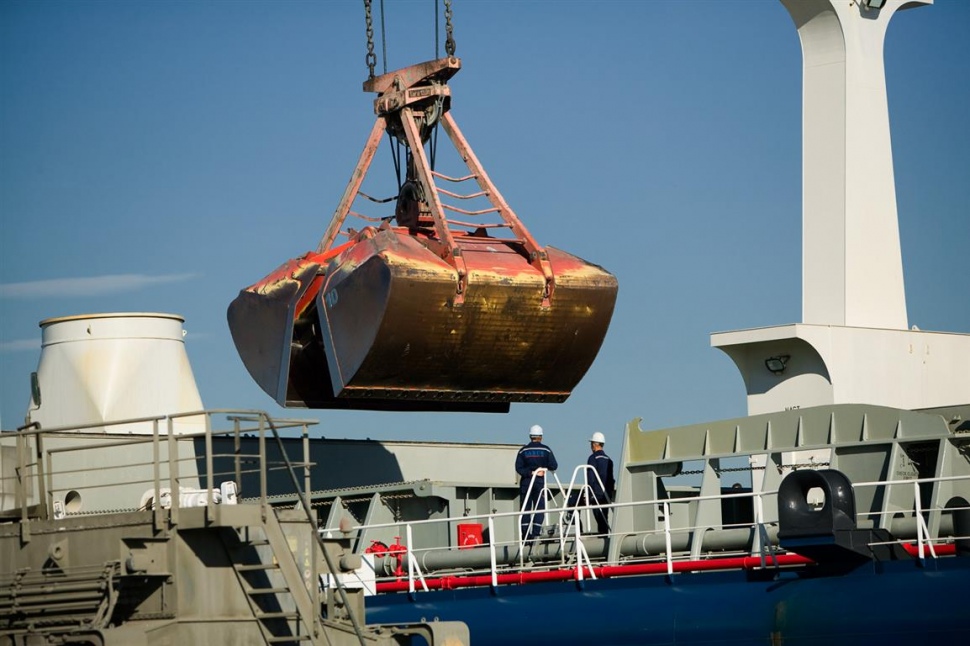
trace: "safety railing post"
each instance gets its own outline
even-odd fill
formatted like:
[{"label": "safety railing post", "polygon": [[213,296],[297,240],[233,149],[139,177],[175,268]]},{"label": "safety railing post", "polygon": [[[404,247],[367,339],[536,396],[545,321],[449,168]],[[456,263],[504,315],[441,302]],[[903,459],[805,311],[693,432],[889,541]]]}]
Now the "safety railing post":
[{"label": "safety railing post", "polygon": [[310,443],[308,433],[308,426],[305,424],[302,425],[303,454],[304,470],[304,491],[309,495],[312,490],[310,455]]},{"label": "safety railing post", "polygon": [[421,584],[424,591],[429,591],[420,568],[417,564],[413,549],[412,529],[410,523],[405,525],[406,539],[406,556],[408,560],[408,581],[409,593],[415,593],[415,574]]},{"label": "safety railing post", "polygon": [[154,418],[153,423],[152,451],[153,449],[153,503],[152,516],[153,524],[156,530],[161,529],[162,521],[161,488],[160,459],[160,437],[159,420]]},{"label": "safety railing post", "polygon": [[578,514],[574,514],[573,523],[574,521],[574,533],[576,546],[577,566],[577,581],[584,581],[583,564],[585,563],[589,570],[590,577],[595,580],[596,578],[592,568],[592,564],[587,551],[581,537],[581,526]]},{"label": "safety railing post", "polygon": [[237,489],[237,495],[242,495],[241,460],[242,446],[240,420],[238,417],[233,417],[234,457],[234,468],[235,482]]},{"label": "safety railing post", "polygon": [[179,470],[178,449],[175,438],[174,429],[174,422],[170,416],[166,420],[167,437],[169,477],[170,495],[170,507],[169,516],[171,524],[177,525],[179,521],[179,512],[181,505],[180,489],[178,484],[179,478]]},{"label": "safety railing post", "polygon": [[16,472],[17,482],[16,494],[21,516],[20,525],[20,540],[25,544],[30,541],[30,526],[28,510],[29,499],[28,494],[28,485],[31,475],[28,470],[27,457],[28,448],[27,441],[28,435],[20,433],[17,438],[17,460],[18,464]]},{"label": "safety railing post", "polygon": [[[43,440],[43,433],[38,433],[35,437],[35,459],[37,474],[36,478],[38,485],[38,502],[45,505],[46,509],[45,515],[47,519],[53,518],[53,498],[49,503],[47,499],[48,493],[53,491],[53,480],[50,474],[45,475],[45,470]],[[49,467],[46,470],[51,471]]]},{"label": "safety railing post", "polygon": [[670,527],[671,523],[670,508],[668,501],[663,502],[664,523],[665,545],[665,553],[667,568],[667,575],[673,575],[672,558],[672,543]]},{"label": "safety railing post", "polygon": [[494,518],[490,515],[488,518],[488,533],[489,539],[490,561],[491,582],[492,590],[496,589],[498,585],[497,574],[497,562],[495,544]]},{"label": "safety railing post", "polygon": [[213,488],[214,484],[213,459],[213,447],[211,423],[211,416],[208,414],[204,414],[204,425],[205,435],[204,439],[205,447],[205,466],[206,472],[205,479],[206,501],[205,518],[207,523],[213,521]]},{"label": "safety railing post", "polygon": [[[50,500],[48,505],[47,516],[48,520],[54,519],[54,486],[53,473],[54,469],[53,460],[53,453],[47,452],[44,462],[46,466],[46,472],[48,485],[47,490]],[[38,449],[37,453],[39,461],[44,452],[41,449],[42,433],[38,433],[35,437]]]},{"label": "safety railing post", "polygon": [[915,499],[915,509],[917,529],[917,541],[919,558],[921,562],[924,558],[924,540],[921,505],[919,486],[918,481],[914,481]]},{"label": "safety railing post", "polygon": [[262,512],[262,520],[265,521],[268,516],[267,487],[267,471],[266,436],[266,426],[264,418],[260,414],[258,424],[258,447],[259,459],[260,505]]},{"label": "safety railing post", "polygon": [[410,524],[407,524],[405,529],[406,547],[406,554],[408,561],[408,583],[409,593],[415,593],[414,576],[414,563],[413,554],[411,549],[412,537],[412,533]]},{"label": "safety railing post", "polygon": [[520,567],[524,567],[524,558],[525,544],[527,533],[523,533],[523,523],[527,515],[529,516],[529,532],[531,532],[531,525],[535,517],[534,506],[532,510],[527,509],[535,483],[537,474],[533,473],[526,491],[522,498],[520,513],[518,519],[518,538]]},{"label": "safety railing post", "polygon": [[917,533],[918,557],[921,563],[924,561],[925,553],[925,549],[928,547],[932,558],[936,558],[936,554],[930,536],[928,527],[923,516],[920,489],[920,480],[913,481],[915,497],[915,510],[917,529]]},{"label": "safety railing post", "polygon": [[758,530],[756,538],[760,562],[762,569],[766,566],[765,553],[766,549],[771,558],[773,565],[777,567],[778,563],[774,549],[770,541],[764,521],[763,499],[761,493],[757,493],[754,498],[755,520]]}]

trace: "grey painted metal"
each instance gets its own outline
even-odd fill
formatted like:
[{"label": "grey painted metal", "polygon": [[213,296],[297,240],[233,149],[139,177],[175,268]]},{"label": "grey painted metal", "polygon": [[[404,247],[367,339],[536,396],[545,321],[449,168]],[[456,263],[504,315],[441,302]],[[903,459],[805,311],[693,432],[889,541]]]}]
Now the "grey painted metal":
[{"label": "grey painted metal", "polygon": [[[914,536],[917,488],[904,482],[920,478],[970,476],[970,429],[965,420],[970,419],[970,405],[921,412],[862,405],[835,405],[760,415],[654,431],[641,430],[639,418],[628,423],[618,479],[618,503],[665,498],[670,493],[664,483],[676,480],[689,464],[700,480],[699,495],[710,495],[729,488],[728,478],[743,473],[754,493],[764,492],[765,523],[777,522],[777,501],[774,493],[784,475],[797,468],[819,468],[823,462],[797,462],[801,455],[827,455],[828,467],[843,471],[854,484],[884,480],[905,481],[883,487],[856,487],[856,500],[862,526],[872,522],[878,527]],[[927,522],[934,536],[951,522],[942,515],[949,501],[970,495],[970,480],[935,482],[918,489],[923,508],[930,509]],[[656,531],[660,529],[656,514],[646,508],[628,507],[619,509],[612,529],[621,535]],[[724,523],[720,506],[703,502],[687,507],[675,525],[699,528],[706,542],[710,533],[704,530]],[[615,562],[623,556],[619,542],[610,550],[610,561]],[[757,538],[750,547],[755,554],[761,549]],[[700,552],[700,540],[691,549],[695,556]]]},{"label": "grey painted metal", "polygon": [[[430,643],[468,644],[467,629],[460,623],[437,622],[367,628],[357,620],[363,617],[363,590],[328,587],[321,597],[320,574],[339,574],[353,564],[350,534],[321,539],[308,504],[289,510],[270,506],[265,486],[254,500],[222,505],[210,486],[224,476],[213,470],[211,434],[254,433],[263,438],[277,436],[273,422],[260,412],[239,411],[230,431],[216,431],[207,423],[204,438],[169,435],[162,444],[159,435],[133,437],[131,446],[144,445],[164,464],[147,466],[148,482],[114,482],[95,473],[97,467],[54,460],[47,431],[34,429],[4,435],[5,445],[13,442],[21,460],[12,485],[19,505],[0,514],[0,644],[83,642],[102,644],[232,643],[237,644],[296,643],[319,644],[407,644],[414,635]],[[98,488],[147,487],[156,493],[148,508],[65,513],[55,511],[56,486],[38,499],[41,481],[60,482],[70,472],[80,482],[87,473]],[[196,455],[192,478],[204,485],[205,493],[189,497],[172,495],[169,508],[157,494],[168,484],[182,485],[175,456],[183,456],[178,444],[204,448],[205,454]],[[251,452],[234,456],[261,473],[268,468],[266,442],[249,442]],[[105,442],[120,446],[117,437],[74,434],[66,455],[75,455],[85,440],[97,451]],[[294,483],[299,482],[293,462],[286,464]],[[226,416],[226,412],[206,414],[206,418]]]}]

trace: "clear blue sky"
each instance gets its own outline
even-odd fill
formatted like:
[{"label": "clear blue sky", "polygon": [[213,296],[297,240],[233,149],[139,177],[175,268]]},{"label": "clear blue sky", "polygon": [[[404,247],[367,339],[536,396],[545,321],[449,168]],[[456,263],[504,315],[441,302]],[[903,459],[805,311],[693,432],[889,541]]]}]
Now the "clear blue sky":
[{"label": "clear blue sky", "polygon": [[[325,229],[372,124],[371,97],[359,89],[366,76],[363,7],[359,1],[5,2],[0,4],[0,410],[6,430],[21,423],[39,353],[39,320],[55,316],[112,311],[162,311],[186,317],[187,348],[204,402],[209,407],[265,408],[273,414],[321,419],[317,431],[330,437],[520,442],[533,422],[546,426],[548,441],[567,465],[585,460],[588,434],[601,429],[617,455],[623,424],[640,415],[648,429],[744,415],[743,382],[727,356],[708,346],[711,332],[800,321],[801,57],[797,34],[786,11],[776,0],[604,1],[454,0],[455,37],[464,68],[452,81],[454,115],[490,175],[540,242],[571,251],[616,273],[621,287],[613,323],[598,359],[568,402],[561,405],[515,405],[509,415],[330,412],[279,409],[249,378],[227,333],[226,308],[239,291],[284,261],[313,248]],[[924,330],[970,332],[967,249],[970,238],[970,2],[939,0],[936,5],[896,15],[887,35],[886,65],[909,320]],[[435,57],[432,1],[385,1],[389,70]],[[391,167],[384,148],[374,167]]]}]

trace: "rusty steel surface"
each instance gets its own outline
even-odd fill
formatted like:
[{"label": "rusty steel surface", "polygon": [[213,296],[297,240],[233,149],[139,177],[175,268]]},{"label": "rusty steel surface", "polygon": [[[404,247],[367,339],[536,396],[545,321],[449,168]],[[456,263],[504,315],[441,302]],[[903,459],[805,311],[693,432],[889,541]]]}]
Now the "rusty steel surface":
[{"label": "rusty steel surface", "polygon": [[383,94],[396,89],[405,89],[432,80],[444,83],[461,69],[461,59],[454,57],[449,57],[420,63],[398,70],[392,71],[368,80],[363,83],[363,91]]},{"label": "rusty steel surface", "polygon": [[228,308],[227,317],[231,334],[238,353],[249,373],[262,389],[283,405],[289,398],[288,389],[299,390],[299,384],[290,384],[291,350],[296,335],[298,342],[301,335],[296,329],[306,310],[305,297],[319,272],[322,255],[309,253],[302,257],[288,261],[261,281],[241,291]]},{"label": "rusty steel surface", "polygon": [[331,381],[338,397],[417,398],[500,401],[563,402],[589,368],[601,345],[611,319],[617,292],[617,280],[603,269],[557,249],[547,250],[557,277],[556,298],[544,306],[545,279],[509,241],[468,236],[456,237],[469,274],[463,304],[455,305],[456,271],[427,248],[417,237],[390,228],[364,240],[333,260],[318,302]]},{"label": "rusty steel surface", "polygon": [[[460,622],[398,622],[382,626],[365,624],[365,590],[345,583],[342,575],[359,568],[349,531],[337,537],[322,536],[308,496],[309,475],[302,486],[296,468],[310,463],[311,450],[303,420],[303,436],[285,444],[279,432],[294,425],[251,410],[202,411],[204,431],[177,438],[170,434],[131,437],[127,433],[83,432],[86,428],[31,428],[3,433],[4,463],[10,448],[20,455],[16,477],[1,478],[9,497],[0,508],[0,646],[144,646],[214,644],[249,646],[298,643],[313,646],[402,646],[415,643],[468,645],[468,628]],[[254,485],[247,498],[225,495],[227,482],[242,486],[242,472]],[[234,469],[214,452],[220,446],[230,447]],[[299,509],[271,502],[274,496],[300,500]],[[77,505],[53,505],[70,491],[77,495]],[[140,419],[118,420],[117,428],[127,428]],[[91,501],[97,496],[111,504],[106,508]],[[179,490],[164,502],[161,492]],[[185,462],[199,466],[187,473]]]},{"label": "rusty steel surface", "polygon": [[282,406],[327,409],[352,409],[361,408],[396,411],[485,412],[508,412],[508,404],[503,402],[454,402],[430,400],[371,397],[365,404],[348,398],[338,399],[331,384],[327,362],[320,336],[316,300],[322,281],[322,269],[331,257],[353,245],[349,241],[326,254],[308,253],[301,257],[289,260],[260,281],[242,290],[228,307],[227,318],[233,341],[246,369],[261,388]]}]

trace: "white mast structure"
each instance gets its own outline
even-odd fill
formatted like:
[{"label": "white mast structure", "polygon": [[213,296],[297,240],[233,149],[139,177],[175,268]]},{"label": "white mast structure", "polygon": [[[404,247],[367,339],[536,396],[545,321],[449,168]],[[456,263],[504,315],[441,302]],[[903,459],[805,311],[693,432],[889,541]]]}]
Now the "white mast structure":
[{"label": "white mast structure", "polygon": [[970,403],[970,335],[908,330],[883,55],[887,25],[897,10],[931,4],[933,0],[781,0],[797,27],[803,55],[803,323],[712,334],[711,343],[729,355],[741,372],[746,386],[750,415],[822,405],[849,403],[880,405],[913,410]]}]

